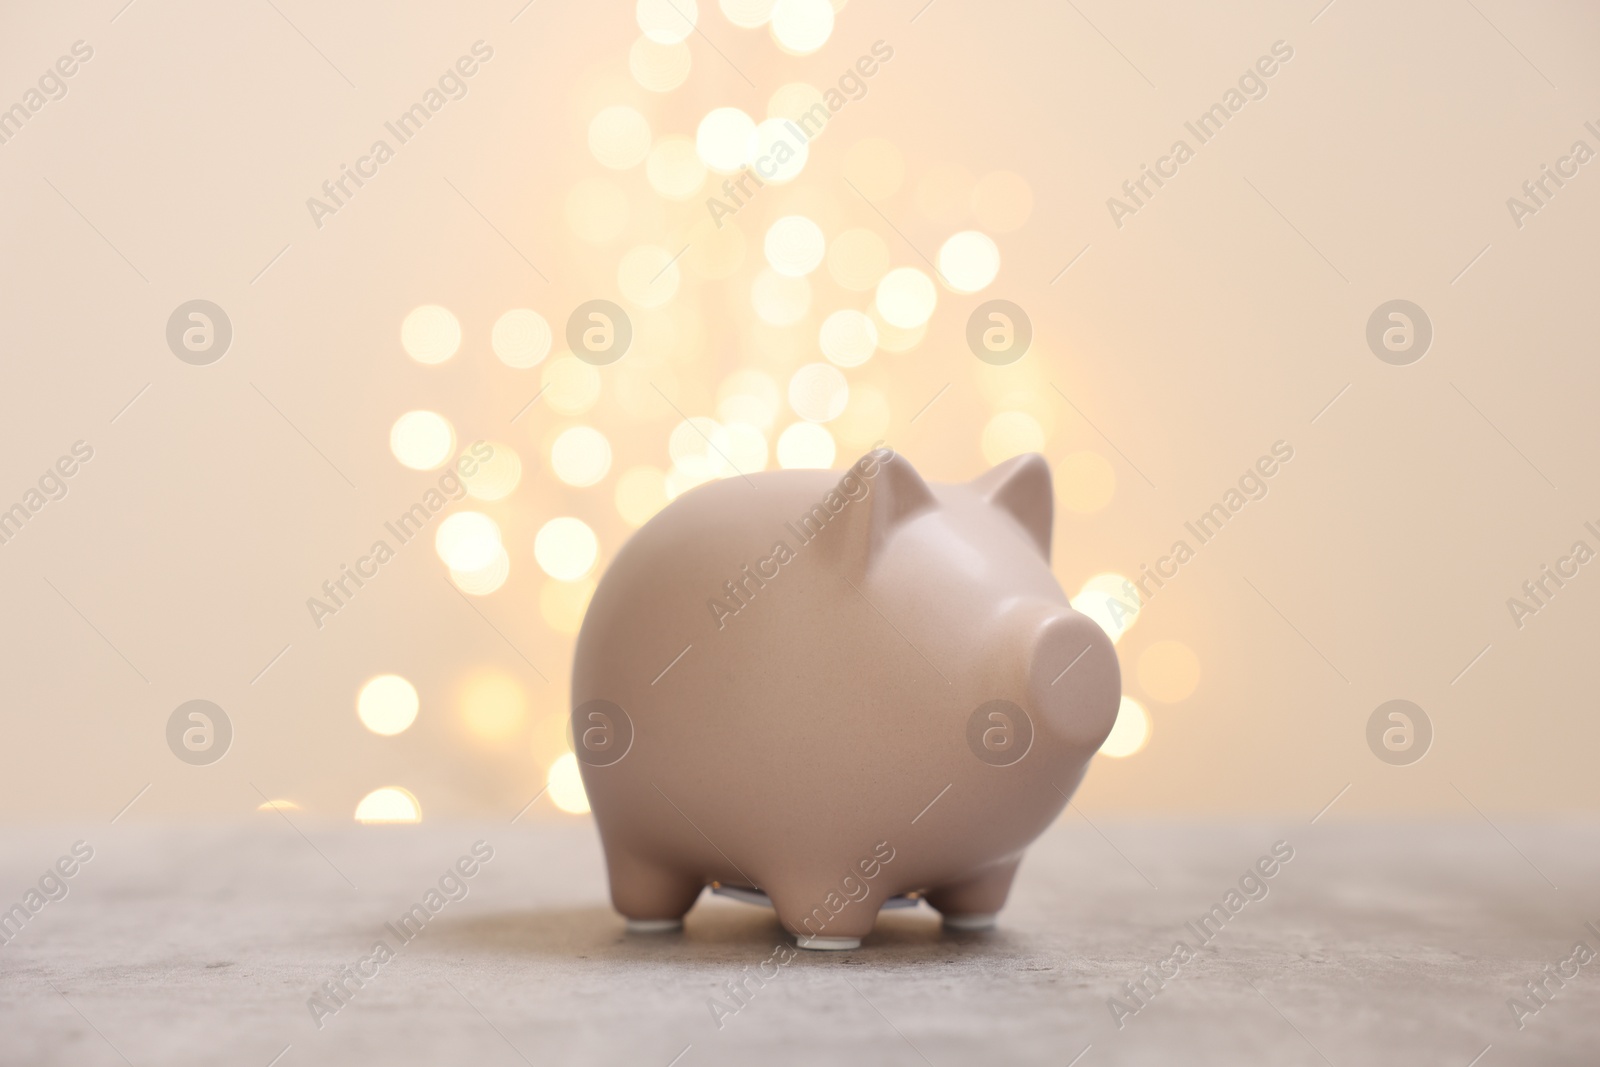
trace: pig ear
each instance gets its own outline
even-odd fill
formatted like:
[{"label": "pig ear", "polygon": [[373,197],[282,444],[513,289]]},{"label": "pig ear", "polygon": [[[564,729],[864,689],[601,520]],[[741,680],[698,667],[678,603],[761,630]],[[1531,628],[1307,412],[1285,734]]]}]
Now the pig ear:
[{"label": "pig ear", "polygon": [[886,448],[865,455],[851,470],[867,484],[867,495],[861,500],[848,502],[838,519],[843,528],[834,544],[842,559],[864,571],[878,555],[898,528],[916,516],[938,505],[930,488],[907,460]]},{"label": "pig ear", "polygon": [[992,505],[1006,512],[1020,524],[1034,542],[1047,563],[1050,557],[1053,516],[1053,491],[1049,468],[1045,458],[1035,452],[1015,457],[996,466],[969,484]]}]

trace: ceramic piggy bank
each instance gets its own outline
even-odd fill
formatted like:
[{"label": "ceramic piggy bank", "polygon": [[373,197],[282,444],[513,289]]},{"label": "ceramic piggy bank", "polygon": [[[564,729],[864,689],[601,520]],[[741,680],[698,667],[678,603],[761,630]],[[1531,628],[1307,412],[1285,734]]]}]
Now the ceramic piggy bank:
[{"label": "ceramic piggy bank", "polygon": [[635,930],[674,930],[707,884],[744,895],[763,894],[802,948],[854,948],[871,929],[880,907],[926,899],[951,928],[986,928],[1004,903],[1024,849],[1060,814],[1114,721],[1120,701],[1120,669],[1110,640],[1093,621],[1073,610],[1049,569],[1053,498],[1048,465],[1037,454],[1013,458],[966,484],[928,484],[903,457],[880,448],[843,473],[784,469],[712,482],[683,495],[646,524],[618,553],[593,596],[577,642],[572,689],[574,749],[603,843],[613,904]]}]

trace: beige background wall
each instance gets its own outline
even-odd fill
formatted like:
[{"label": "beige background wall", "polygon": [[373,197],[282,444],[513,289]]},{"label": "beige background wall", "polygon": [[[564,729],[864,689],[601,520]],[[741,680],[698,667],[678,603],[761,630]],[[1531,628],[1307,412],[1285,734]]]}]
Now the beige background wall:
[{"label": "beige background wall", "polygon": [[[1334,814],[1578,809],[1598,805],[1594,702],[1600,565],[1589,565],[1519,630],[1505,601],[1599,522],[1592,317],[1600,164],[1590,163],[1519,229],[1505,203],[1600,121],[1593,52],[1600,16],[1580,3],[1459,2],[1205,5],[848,3],[820,52],[794,57],[702,0],[685,83],[661,94],[635,84],[627,57],[640,32],[631,5],[200,3],[114,0],[7,12],[0,40],[0,105],[10,105],[80,39],[94,54],[1,151],[0,506],[11,506],[79,439],[94,455],[0,553],[0,816],[108,818],[149,783],[129,818],[245,813],[270,796],[340,821],[380,785],[414,792],[425,816],[515,814],[562,751],[573,588],[551,587],[533,554],[534,535],[553,516],[576,516],[597,533],[602,568],[629,532],[614,501],[623,471],[672,466],[667,442],[681,415],[717,417],[718,390],[736,370],[761,370],[779,386],[818,355],[818,326],[830,311],[872,304],[818,269],[808,314],[789,328],[761,324],[751,308],[766,227],[785,214],[879,233],[894,266],[922,267],[955,231],[988,231],[1002,254],[999,277],[976,296],[944,289],[921,343],[845,370],[855,407],[832,425],[842,465],[879,435],[940,481],[984,470],[984,427],[1005,411],[1032,417],[1051,463],[1113,474],[1115,490],[1098,510],[1059,514],[1055,571],[1070,594],[1100,571],[1135,575],[1280,438],[1295,458],[1151,603],[1119,644],[1128,694],[1148,708],[1153,729],[1135,756],[1097,761],[1080,796],[1087,812],[1313,813],[1350,782]],[[710,108],[736,106],[761,119],[780,85],[828,84],[880,39],[895,53],[819,136],[797,181],[767,188],[719,233],[708,228],[704,191],[677,202],[654,191],[642,167],[608,170],[588,150],[589,121],[611,104],[637,108],[656,136],[689,135]],[[462,446],[482,438],[517,452],[523,478],[508,499],[471,505],[500,524],[511,574],[491,595],[458,595],[429,539],[412,543],[319,631],[304,602],[437,480],[390,455],[390,425],[412,408],[444,414]],[[642,335],[585,411],[531,406],[571,308],[597,296],[629,305]],[[467,86],[320,230],[304,204],[479,39],[495,50]],[[1118,229],[1105,203],[1280,39],[1295,53],[1227,126]],[[1016,301],[1034,322],[1034,349],[1008,368],[979,363],[963,341],[970,311],[991,297]],[[1436,734],[1428,757],[1406,768],[1380,763],[1364,739],[1372,709],[1400,696],[1425,708]],[[188,767],[169,752],[163,732],[174,707],[197,697],[226,708],[236,735],[220,763]],[[1420,304],[1434,324],[1431,350],[1409,367],[1381,363],[1363,337],[1372,310],[1396,297]],[[233,322],[231,349],[208,367],[178,361],[163,336],[172,309],[194,297],[215,301]],[[654,312],[629,304],[616,275],[629,248],[687,246],[676,297]],[[392,739],[364,730],[354,712],[360,685],[387,671],[409,677],[422,697],[417,724]],[[513,307],[538,310],[559,336],[544,366],[516,370],[495,359],[489,331]],[[569,488],[551,473],[552,440],[577,423],[605,433],[614,459],[598,486]],[[400,322],[425,303],[449,307],[463,330],[454,358],[425,367],[401,348]],[[1168,640],[1194,651],[1200,683],[1185,700],[1163,704],[1141,685],[1139,666],[1150,645]],[[1025,178],[1034,206],[1014,230],[984,225],[971,185],[998,170]],[[568,194],[597,178],[628,205],[621,232],[598,243],[577,233]],[[472,729],[469,683],[487,675],[511,695],[496,730]],[[1088,506],[1087,474],[1061,492]],[[797,419],[783,402],[765,440]],[[569,819],[541,800],[527,817]]]}]

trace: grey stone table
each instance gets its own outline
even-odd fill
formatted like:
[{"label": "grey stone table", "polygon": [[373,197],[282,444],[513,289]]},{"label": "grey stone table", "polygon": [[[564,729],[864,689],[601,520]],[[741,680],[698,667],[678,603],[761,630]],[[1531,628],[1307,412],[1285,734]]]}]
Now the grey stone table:
[{"label": "grey stone table", "polygon": [[[0,856],[0,907],[12,908],[0,952],[0,1064],[140,1065],[469,1064],[619,1063],[654,1067],[757,1063],[972,1064],[1440,1065],[1600,1064],[1600,960],[1579,964],[1578,941],[1600,952],[1599,823],[1133,823],[1068,815],[1030,852],[997,932],[947,935],[926,907],[887,913],[857,953],[795,954],[768,910],[720,898],[703,898],[680,935],[629,936],[608,906],[597,838],[584,820],[387,827],[333,826],[266,813],[253,823],[7,828]],[[1294,858],[1246,879],[1278,841]]]}]

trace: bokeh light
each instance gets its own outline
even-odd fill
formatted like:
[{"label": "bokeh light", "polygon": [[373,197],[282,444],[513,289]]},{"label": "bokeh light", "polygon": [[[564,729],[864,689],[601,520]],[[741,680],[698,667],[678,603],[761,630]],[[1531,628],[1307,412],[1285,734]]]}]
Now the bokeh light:
[{"label": "bokeh light", "polygon": [[812,273],[821,263],[826,251],[826,242],[821,227],[805,216],[793,215],[777,219],[767,231],[764,242],[765,256],[772,269],[785,276],[799,277]]},{"label": "bokeh light", "polygon": [[580,488],[595,485],[603,479],[610,469],[612,453],[609,441],[600,431],[588,426],[575,426],[562,431],[551,447],[550,468],[563,483]]},{"label": "bokeh light", "polygon": [[833,438],[827,428],[810,422],[798,422],[787,427],[780,436],[777,445],[777,456],[780,467],[787,469],[826,469],[832,466],[836,453],[836,446]]},{"label": "bokeh light", "polygon": [[672,44],[684,41],[693,31],[698,18],[698,8],[696,0],[636,0],[636,19],[640,29],[649,40],[659,44]]},{"label": "bokeh light", "polygon": [[1102,754],[1116,758],[1124,758],[1135,754],[1145,747],[1149,737],[1151,726],[1148,714],[1140,704],[1124,694],[1121,699],[1115,723],[1099,750]]},{"label": "bokeh light", "polygon": [[389,786],[372,791],[362,798],[356,808],[354,816],[357,821],[366,824],[418,823],[421,819],[421,809],[416,797],[403,787]]},{"label": "bokeh light", "polygon": [[841,286],[852,291],[863,292],[872,290],[889,270],[891,261],[888,246],[881,237],[871,230],[856,228],[843,231],[834,238],[827,253],[827,266],[830,276]]},{"label": "bokeh light", "polygon": [[749,158],[763,168],[762,176],[768,183],[780,185],[790,182],[799,176],[809,160],[809,143],[796,134],[790,120],[771,118],[760,123],[751,137]]},{"label": "bokeh light", "polygon": [[776,0],[770,18],[773,37],[784,51],[797,55],[806,55],[818,50],[826,43],[834,28],[835,16],[833,7],[829,0]]},{"label": "bokeh light", "polygon": [[636,83],[648,91],[659,93],[669,92],[681,86],[688,78],[692,65],[691,51],[688,45],[681,41],[668,44],[661,44],[642,36],[635,40],[629,51],[629,69]]},{"label": "bokeh light", "polygon": [[552,801],[559,810],[571,814],[584,814],[589,812],[590,808],[575,755],[569,752],[558,757],[548,770],[547,781],[548,791]]},{"label": "bokeh light", "polygon": [[458,711],[465,729],[477,740],[491,744],[498,744],[514,737],[522,730],[527,717],[527,697],[520,683],[510,675],[494,669],[482,669],[473,673],[462,683],[458,696]]},{"label": "bokeh light", "polygon": [[452,357],[460,346],[461,330],[458,320],[448,309],[437,305],[422,305],[413,309],[401,323],[401,346],[413,360],[425,364],[441,363]]},{"label": "bokeh light", "polygon": [[1108,572],[1095,575],[1085,582],[1079,593],[1070,599],[1071,607],[1098,623],[1114,643],[1136,623],[1141,606],[1138,591],[1131,581],[1118,574]]},{"label": "bokeh light", "polygon": [[555,632],[567,635],[576,635],[579,631],[589,602],[596,587],[594,579],[586,578],[570,582],[553,580],[545,583],[540,593],[540,613],[546,624]]},{"label": "bokeh light", "polygon": [[577,517],[564,516],[551,519],[540,529],[535,538],[535,558],[541,568],[550,577],[565,581],[574,581],[587,575],[594,567],[598,558],[598,540],[590,527]]},{"label": "bokeh light", "polygon": [[601,388],[600,374],[596,367],[571,355],[564,355],[547,362],[541,376],[544,390],[540,395],[540,403],[561,414],[579,415],[588,411],[598,399]]},{"label": "bokeh light", "polygon": [[985,174],[974,185],[971,195],[971,206],[973,217],[984,229],[997,233],[1009,233],[1022,227],[1030,216],[1034,202],[1033,192],[1027,180],[1014,172],[1001,170]]},{"label": "bokeh light", "polygon": [[695,141],[697,152],[707,166],[721,173],[730,173],[739,169],[749,161],[755,133],[755,122],[748,114],[736,108],[722,107],[710,111],[698,124]]},{"label": "bokeh light", "polygon": [[900,267],[888,272],[878,283],[875,300],[876,309],[889,324],[906,329],[919,327],[928,321],[937,305],[937,291],[931,278],[920,270],[910,267]]},{"label": "bokeh light", "polygon": [[400,675],[387,674],[374,677],[362,686],[357,697],[357,715],[362,724],[373,733],[385,736],[393,736],[406,730],[416,719],[420,705],[418,693],[411,683]]},{"label": "bokeh light", "polygon": [[1080,514],[1092,514],[1102,510],[1109,504],[1115,494],[1116,478],[1113,466],[1106,458],[1093,451],[1079,451],[1067,455],[1056,465],[1055,480],[1057,499],[1064,508]]},{"label": "bokeh light", "polygon": [[958,292],[971,293],[980,291],[993,282],[998,273],[1000,265],[999,249],[992,239],[979,231],[962,231],[950,237],[941,248],[938,257],[939,272],[949,285]]},{"label": "bokeh light", "polygon": [[530,368],[543,361],[550,349],[552,338],[551,328],[542,315],[532,309],[520,308],[507,311],[496,320],[491,330],[491,347],[502,363],[515,368]]},{"label": "bokeh light", "polygon": [[849,401],[842,415],[833,423],[833,430],[855,452],[886,438],[891,419],[891,407],[886,394],[879,388],[869,385],[856,385],[851,388]]},{"label": "bokeh light", "polygon": [[719,7],[725,17],[736,26],[748,29],[760,27],[771,19],[775,0],[720,0]]},{"label": "bokeh light", "polygon": [[1199,657],[1186,645],[1174,639],[1154,642],[1140,654],[1137,671],[1140,686],[1149,697],[1163,703],[1177,703],[1189,697],[1197,687],[1200,679]]},{"label": "bokeh light", "polygon": [[683,200],[694,198],[705,180],[706,166],[697,153],[694,142],[686,136],[671,135],[659,139],[650,151],[646,166],[646,177],[652,189],[668,199]]},{"label": "bokeh light", "polygon": [[504,444],[494,443],[490,445],[492,451],[488,459],[479,459],[474,455],[475,464],[470,475],[462,474],[462,480],[472,498],[488,501],[504,500],[518,487],[522,472],[522,462],[516,451]]},{"label": "bokeh light", "polygon": [[449,569],[449,576],[453,584],[466,595],[487,596],[501,588],[509,576],[510,570],[510,559],[508,553],[502,544],[493,560],[484,567],[469,571]]},{"label": "bokeh light", "polygon": [[461,511],[448,516],[440,523],[435,536],[436,551],[442,561],[453,571],[471,572],[481,570],[493,564],[502,546],[499,528],[492,518],[482,513],[473,511]]},{"label": "bokeh light", "polygon": [[643,245],[630,250],[621,258],[617,273],[618,285],[624,296],[633,303],[644,308],[658,307],[668,302],[676,295],[681,278],[681,273],[674,254],[659,246]]},{"label": "bokeh light", "polygon": [[786,276],[766,267],[754,279],[751,289],[751,301],[757,315],[762,321],[774,326],[790,326],[800,321],[809,311],[812,293],[810,285],[806,278]]},{"label": "bokeh light", "polygon": [[860,311],[845,309],[830,314],[824,321],[819,332],[819,347],[828,360],[840,367],[856,367],[870,359],[877,347],[878,331],[870,317]]},{"label": "bokeh light", "polygon": [[1045,451],[1045,433],[1034,417],[1024,412],[1006,411],[995,414],[986,424],[981,434],[981,448],[985,459],[992,465],[1021,454]]},{"label": "bokeh light", "polygon": [[390,451],[403,466],[416,470],[435,470],[448,461],[455,449],[455,432],[448,420],[433,411],[418,410],[404,414],[393,424],[390,434]]},{"label": "bokeh light", "polygon": [[799,368],[791,378],[788,389],[789,404],[796,414],[807,421],[821,423],[833,420],[843,412],[849,399],[849,385],[843,374],[834,366],[824,363],[810,363]]},{"label": "bokeh light", "polygon": [[664,507],[668,501],[665,488],[666,474],[657,468],[648,466],[638,466],[627,471],[618,479],[614,494],[614,500],[618,513],[627,524],[633,527],[640,527]]},{"label": "bokeh light", "polygon": [[601,109],[590,122],[588,130],[588,146],[595,159],[609,169],[626,170],[636,166],[646,158],[651,146],[651,132],[648,120],[634,108],[624,105],[614,105]]}]

